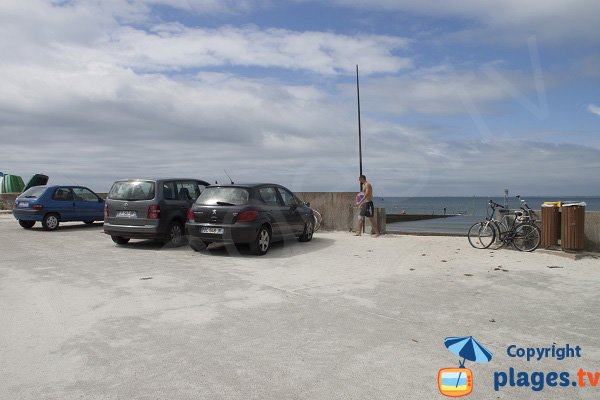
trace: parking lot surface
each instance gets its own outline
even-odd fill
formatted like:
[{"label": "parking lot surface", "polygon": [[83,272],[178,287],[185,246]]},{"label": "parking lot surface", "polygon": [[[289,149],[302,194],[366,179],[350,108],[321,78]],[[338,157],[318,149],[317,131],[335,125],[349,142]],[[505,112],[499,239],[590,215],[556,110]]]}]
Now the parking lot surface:
[{"label": "parking lot surface", "polygon": [[[471,249],[465,238],[392,236],[355,238],[349,233],[317,233],[311,243],[292,242],[275,245],[265,257],[252,256],[248,251],[219,247],[195,254],[188,246],[170,250],[152,242],[132,241],[128,246],[116,246],[102,231],[102,225],[65,224],[54,232],[21,229],[13,218],[0,217],[0,399],[442,399],[437,388],[437,373],[440,368],[458,367],[458,358],[443,346],[445,336],[473,336],[495,354],[490,364],[467,363],[474,373],[474,399],[598,399],[600,387],[546,387],[541,393],[525,387],[493,389],[494,371],[568,371],[575,374],[580,367],[600,372],[599,260],[591,258],[575,261],[546,254]],[[577,345],[582,348],[582,358],[530,362],[506,356],[506,348],[513,343],[521,347],[550,346],[554,343]]]}]

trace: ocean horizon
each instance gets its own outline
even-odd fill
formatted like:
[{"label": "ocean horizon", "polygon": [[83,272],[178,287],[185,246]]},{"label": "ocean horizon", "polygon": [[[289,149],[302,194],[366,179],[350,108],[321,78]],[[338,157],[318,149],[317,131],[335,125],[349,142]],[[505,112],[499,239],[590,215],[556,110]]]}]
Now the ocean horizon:
[{"label": "ocean horizon", "polygon": [[[433,197],[374,197],[375,207],[385,208],[387,214],[399,214],[404,212],[408,214],[435,214],[440,215],[446,213],[452,217],[415,221],[400,222],[387,224],[387,231],[397,231],[409,233],[431,233],[466,234],[472,224],[483,219],[489,211],[488,203],[490,199],[500,204],[504,204],[504,196],[489,197],[477,196],[463,197],[445,196]],[[600,211],[600,196],[521,196],[533,209],[538,210],[545,201],[582,202],[586,203],[586,211]],[[511,195],[508,200],[510,211],[520,208],[519,200]]]}]

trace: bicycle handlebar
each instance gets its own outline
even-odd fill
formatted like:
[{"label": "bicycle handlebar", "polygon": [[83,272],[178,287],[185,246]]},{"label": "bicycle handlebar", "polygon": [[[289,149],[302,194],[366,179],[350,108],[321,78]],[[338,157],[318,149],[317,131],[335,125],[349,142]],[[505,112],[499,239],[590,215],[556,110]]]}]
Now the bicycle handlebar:
[{"label": "bicycle handlebar", "polygon": [[497,203],[492,200],[491,201],[490,199],[488,204],[494,208],[499,207],[504,209],[505,208],[504,206]]},{"label": "bicycle handlebar", "polygon": [[[494,200],[489,200],[488,204],[491,206],[496,207],[503,208],[501,209],[506,209],[506,207],[493,201]],[[528,204],[525,200],[520,200],[522,204],[523,205],[519,208],[523,209],[532,210]],[[520,196],[515,196],[519,199],[520,199]],[[522,207],[524,206],[525,208]]]}]

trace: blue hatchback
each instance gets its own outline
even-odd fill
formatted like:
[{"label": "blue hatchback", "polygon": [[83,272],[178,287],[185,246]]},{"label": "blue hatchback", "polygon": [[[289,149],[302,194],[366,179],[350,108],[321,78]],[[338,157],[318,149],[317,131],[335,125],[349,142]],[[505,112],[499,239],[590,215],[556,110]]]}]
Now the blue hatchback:
[{"label": "blue hatchback", "polygon": [[55,230],[61,222],[80,221],[90,224],[96,221],[104,221],[104,200],[91,190],[80,186],[34,186],[24,192],[16,199],[13,210],[13,214],[23,228],[28,229],[32,228],[36,222],[41,222],[44,230]]}]

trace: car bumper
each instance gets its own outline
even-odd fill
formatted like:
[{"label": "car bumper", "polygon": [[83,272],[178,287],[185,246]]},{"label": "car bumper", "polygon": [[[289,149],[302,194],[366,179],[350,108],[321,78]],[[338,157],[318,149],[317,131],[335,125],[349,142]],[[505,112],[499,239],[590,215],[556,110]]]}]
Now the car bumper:
[{"label": "car bumper", "polygon": [[118,225],[105,222],[104,225],[104,233],[113,236],[119,236],[127,238],[142,239],[159,239],[163,238],[165,234],[164,230],[160,229],[159,225],[143,225],[139,226],[129,225]]},{"label": "car bumper", "polygon": [[[195,239],[210,242],[243,244],[253,242],[257,236],[258,230],[261,224],[227,224],[189,223],[186,223],[186,232],[190,239]],[[203,233],[201,229],[206,227],[207,228],[223,228],[223,234],[219,234]]]},{"label": "car bumper", "polygon": [[43,211],[32,210],[20,209],[14,209],[13,211],[13,215],[17,220],[34,221],[42,221],[44,213]]}]

